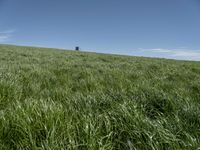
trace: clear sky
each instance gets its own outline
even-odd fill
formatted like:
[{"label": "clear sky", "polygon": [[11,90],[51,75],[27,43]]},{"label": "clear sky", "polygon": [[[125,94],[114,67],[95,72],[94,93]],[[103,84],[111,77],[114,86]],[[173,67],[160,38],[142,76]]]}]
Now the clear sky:
[{"label": "clear sky", "polygon": [[0,0],[0,43],[1,43],[36,46],[53,47],[57,48],[74,49],[75,46],[79,46],[84,50],[106,53],[110,53],[156,57],[160,57],[180,59],[200,60],[200,0]]}]

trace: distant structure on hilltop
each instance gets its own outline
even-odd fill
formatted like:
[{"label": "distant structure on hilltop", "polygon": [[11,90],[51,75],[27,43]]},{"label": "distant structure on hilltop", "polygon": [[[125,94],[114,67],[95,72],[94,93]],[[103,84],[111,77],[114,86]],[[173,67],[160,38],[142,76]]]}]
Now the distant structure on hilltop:
[{"label": "distant structure on hilltop", "polygon": [[77,46],[76,48],[75,46],[75,50],[78,51],[81,49]]}]

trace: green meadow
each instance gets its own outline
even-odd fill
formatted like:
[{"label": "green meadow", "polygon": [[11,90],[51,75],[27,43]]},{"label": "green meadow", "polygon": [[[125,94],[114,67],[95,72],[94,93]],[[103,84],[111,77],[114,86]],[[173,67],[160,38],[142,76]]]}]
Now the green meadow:
[{"label": "green meadow", "polygon": [[124,56],[93,53],[54,49],[0,45],[0,149],[3,150],[25,150],[59,150],[63,149],[76,150],[155,150],[195,150],[200,149],[200,62],[170,60],[166,59]]}]

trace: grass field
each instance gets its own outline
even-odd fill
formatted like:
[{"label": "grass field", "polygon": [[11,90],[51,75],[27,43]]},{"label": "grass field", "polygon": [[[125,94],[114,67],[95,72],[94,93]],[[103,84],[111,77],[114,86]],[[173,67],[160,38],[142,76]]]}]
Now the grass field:
[{"label": "grass field", "polygon": [[200,62],[179,61],[162,59],[121,56],[70,51],[39,48],[0,45],[0,149],[37,149],[58,150],[62,149],[109,150],[124,149],[135,150],[195,150],[200,149]]}]

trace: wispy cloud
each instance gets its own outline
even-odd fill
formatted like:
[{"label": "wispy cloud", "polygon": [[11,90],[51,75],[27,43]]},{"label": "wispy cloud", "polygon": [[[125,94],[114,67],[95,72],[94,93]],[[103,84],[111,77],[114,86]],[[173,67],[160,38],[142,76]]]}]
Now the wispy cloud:
[{"label": "wispy cloud", "polygon": [[200,61],[200,50],[184,49],[165,49],[161,48],[151,49],[144,49],[140,48],[139,50],[143,52],[149,52],[154,54],[154,56],[157,54],[159,54],[159,56],[169,58],[179,59],[188,60],[195,60]]},{"label": "wispy cloud", "polygon": [[9,41],[9,39],[13,36],[13,32],[14,34],[15,30],[7,30],[5,31],[0,31],[0,43]]}]

